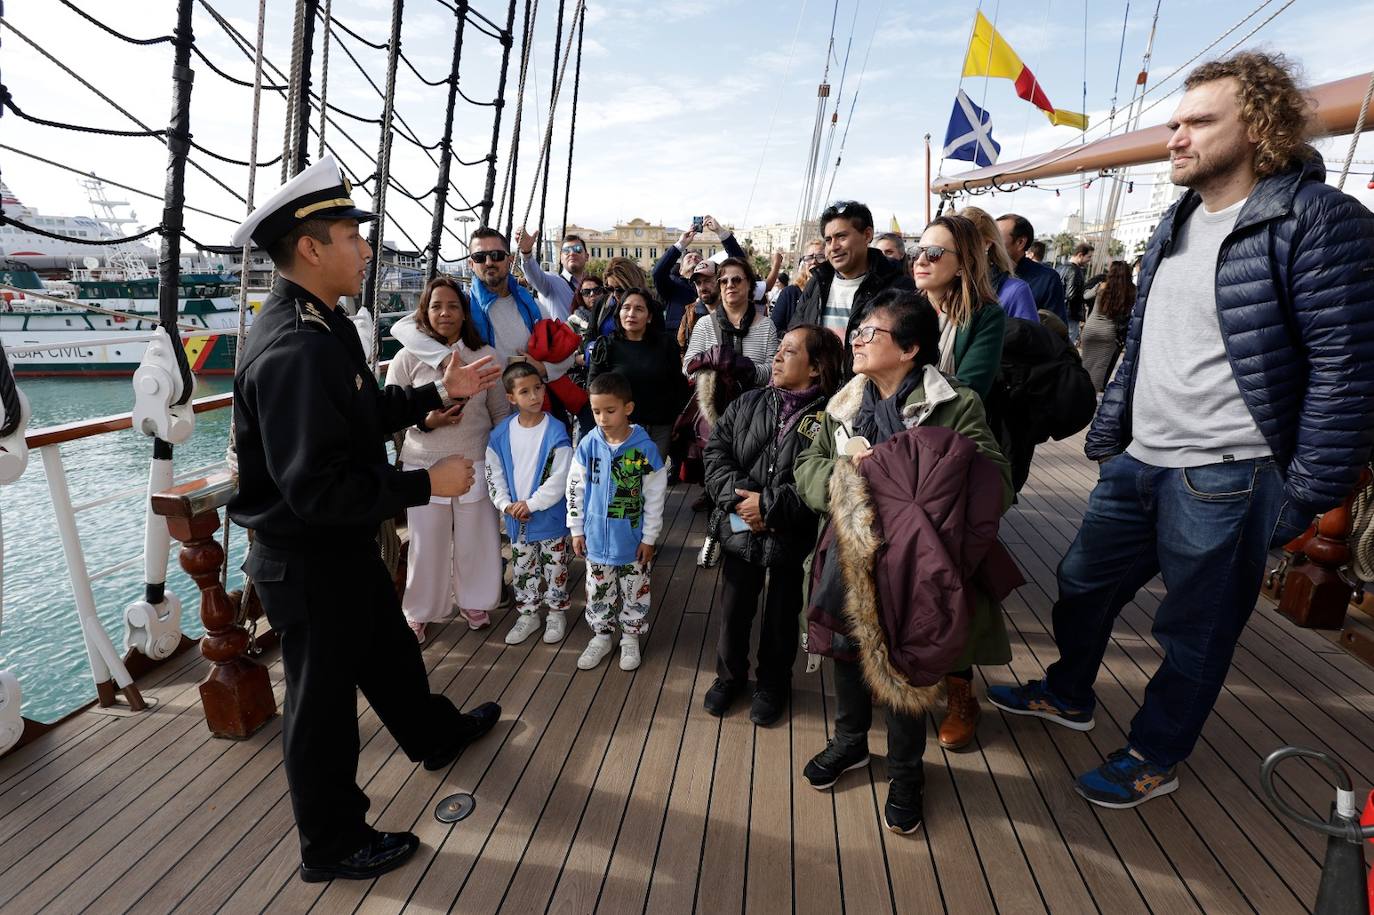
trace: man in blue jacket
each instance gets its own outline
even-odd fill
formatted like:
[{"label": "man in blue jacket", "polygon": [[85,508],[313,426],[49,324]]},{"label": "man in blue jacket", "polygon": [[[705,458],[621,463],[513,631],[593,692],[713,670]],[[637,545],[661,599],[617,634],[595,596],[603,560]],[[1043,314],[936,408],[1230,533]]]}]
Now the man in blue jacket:
[{"label": "man in blue jacket", "polygon": [[1374,415],[1374,214],[1325,182],[1323,161],[1303,140],[1309,108],[1282,56],[1248,52],[1203,65],[1187,77],[1185,94],[1169,125],[1172,181],[1190,189],[1161,221],[1144,256],[1138,296],[1120,369],[1105,394],[1084,450],[1102,465],[1080,531],[1059,567],[1053,632],[1061,655],[1042,681],[990,690],[992,703],[1009,712],[1038,716],[1080,731],[1093,727],[1093,684],[1118,612],[1148,580],[1161,573],[1168,591],[1155,613],[1153,632],[1164,652],[1122,748],[1076,782],[1079,794],[1098,805],[1125,809],[1178,787],[1176,766],[1190,755],[1225,680],[1236,644],[1256,601],[1268,550],[1293,538],[1349,493],[1370,455]]},{"label": "man in blue jacket", "polygon": [[1028,284],[1035,299],[1037,310],[1048,311],[1054,314],[1067,324],[1069,320],[1063,280],[1055,269],[1028,256],[1027,251],[1034,242],[1034,228],[1026,218],[1017,214],[1009,213],[999,217],[996,221],[1008,253],[1014,265],[1014,275]]}]

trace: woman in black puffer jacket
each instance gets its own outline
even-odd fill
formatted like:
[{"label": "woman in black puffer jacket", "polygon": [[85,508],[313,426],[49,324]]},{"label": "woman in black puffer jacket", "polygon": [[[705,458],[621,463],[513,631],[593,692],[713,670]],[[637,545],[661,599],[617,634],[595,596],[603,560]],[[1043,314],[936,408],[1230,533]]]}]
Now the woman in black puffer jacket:
[{"label": "woman in black puffer jacket", "polygon": [[717,677],[703,699],[707,712],[722,716],[747,685],[751,626],[767,579],[751,719],[763,727],[777,721],[786,707],[798,638],[797,618],[803,591],[803,562],[815,544],[817,519],[800,498],[794,485],[793,462],[819,429],[818,417],[839,383],[844,351],[836,335],[818,326],[803,324],[786,333],[772,361],[770,385],[742,393],[717,421],[705,450],[705,491],[713,506],[712,531],[724,547],[721,624],[718,641]]}]

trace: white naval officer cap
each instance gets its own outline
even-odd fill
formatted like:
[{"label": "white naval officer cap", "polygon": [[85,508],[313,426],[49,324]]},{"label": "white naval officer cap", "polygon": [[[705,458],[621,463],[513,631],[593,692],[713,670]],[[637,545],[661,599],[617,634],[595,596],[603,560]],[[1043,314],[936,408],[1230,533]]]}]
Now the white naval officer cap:
[{"label": "white naval officer cap", "polygon": [[307,168],[283,185],[267,200],[256,208],[234,232],[230,243],[239,248],[251,239],[259,248],[267,248],[308,219],[356,219],[361,222],[377,219],[376,214],[356,207],[351,197],[351,185],[332,155],[326,155],[316,163]]}]

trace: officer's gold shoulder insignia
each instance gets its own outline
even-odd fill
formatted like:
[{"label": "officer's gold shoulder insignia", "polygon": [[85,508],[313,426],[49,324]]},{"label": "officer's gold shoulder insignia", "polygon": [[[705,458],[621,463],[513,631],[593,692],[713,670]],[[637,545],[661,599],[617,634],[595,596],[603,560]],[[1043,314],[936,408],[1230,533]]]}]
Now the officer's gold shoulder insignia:
[{"label": "officer's gold shoulder insignia", "polygon": [[308,322],[328,331],[329,327],[328,323],[324,316],[314,304],[306,300],[297,299],[296,302],[298,314],[301,320]]}]

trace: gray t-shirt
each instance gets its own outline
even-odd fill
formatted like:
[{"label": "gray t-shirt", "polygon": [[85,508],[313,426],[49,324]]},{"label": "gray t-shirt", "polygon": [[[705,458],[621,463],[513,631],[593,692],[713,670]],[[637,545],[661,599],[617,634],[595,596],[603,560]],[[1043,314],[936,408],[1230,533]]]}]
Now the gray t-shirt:
[{"label": "gray t-shirt", "polygon": [[492,302],[488,310],[488,317],[492,327],[493,345],[503,364],[516,354],[526,352],[531,331],[526,326],[513,296],[506,295]]},{"label": "gray t-shirt", "polygon": [[1267,456],[1272,452],[1243,400],[1228,359],[1219,324],[1216,297],[1216,272],[1221,244],[1232,229],[1245,200],[1212,214],[1200,205],[1178,231],[1172,252],[1160,262],[1146,302],[1132,407],[1132,441],[1126,452],[1148,465],[1177,468]]}]

